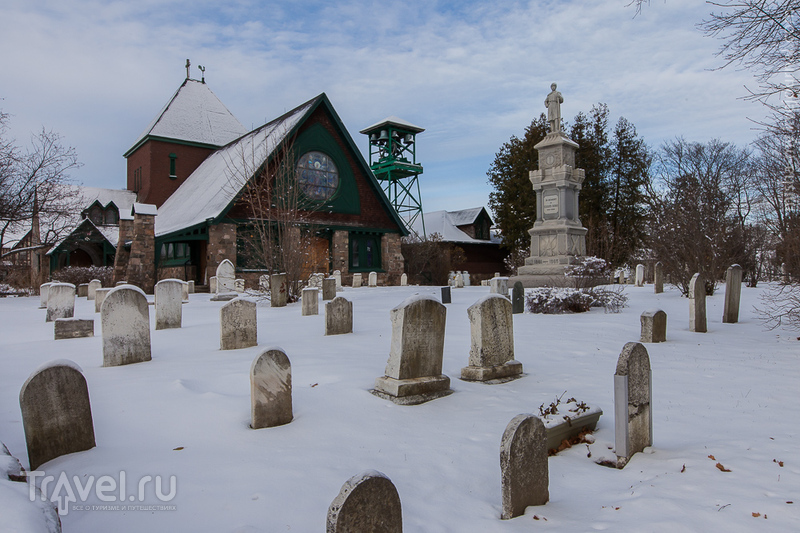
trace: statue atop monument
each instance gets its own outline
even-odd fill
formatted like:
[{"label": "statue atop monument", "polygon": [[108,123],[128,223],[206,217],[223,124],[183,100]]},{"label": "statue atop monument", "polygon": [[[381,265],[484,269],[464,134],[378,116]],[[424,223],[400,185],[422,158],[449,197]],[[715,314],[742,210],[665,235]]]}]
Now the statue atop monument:
[{"label": "statue atop monument", "polygon": [[564,102],[562,95],[557,89],[557,83],[551,83],[551,91],[546,98],[544,104],[548,111],[548,122],[550,126],[550,133],[561,132],[561,111],[560,104]]}]

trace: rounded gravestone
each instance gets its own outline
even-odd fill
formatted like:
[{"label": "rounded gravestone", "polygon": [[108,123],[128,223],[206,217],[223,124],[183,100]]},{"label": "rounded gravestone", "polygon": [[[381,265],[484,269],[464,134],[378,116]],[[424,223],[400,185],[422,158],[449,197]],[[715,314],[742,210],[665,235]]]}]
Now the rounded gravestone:
[{"label": "rounded gravestone", "polygon": [[272,348],[265,351],[254,360],[250,370],[251,392],[251,427],[255,429],[278,426],[291,422],[293,418],[292,399],[291,364],[284,351],[279,348]]},{"label": "rounded gravestone", "polygon": [[74,315],[74,308],[76,292],[75,285],[67,283],[53,283],[48,290],[46,320],[48,323],[59,318],[72,318]]},{"label": "rounded gravestone", "polygon": [[339,494],[330,505],[327,517],[326,533],[365,533],[369,532],[392,533],[402,533],[402,511],[399,495],[393,483],[383,473],[376,471],[368,471],[351,478],[343,485]]},{"label": "rounded gravestone", "polygon": [[109,291],[105,297],[101,306],[101,317],[103,344],[103,366],[116,366],[147,361],[151,360],[151,352],[149,310],[145,293],[138,287],[131,285],[121,285]]},{"label": "rounded gravestone", "polygon": [[502,519],[509,519],[523,514],[527,506],[544,505],[549,499],[549,478],[546,430],[542,421],[532,414],[520,414],[513,418],[506,428],[502,437],[500,455],[502,495]]}]

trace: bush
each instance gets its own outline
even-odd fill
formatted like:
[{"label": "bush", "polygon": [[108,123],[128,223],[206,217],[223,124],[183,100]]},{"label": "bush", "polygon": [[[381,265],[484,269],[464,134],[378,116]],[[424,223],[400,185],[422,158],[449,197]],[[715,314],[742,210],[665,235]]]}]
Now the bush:
[{"label": "bush", "polygon": [[611,289],[595,287],[587,289],[542,287],[533,289],[527,293],[526,304],[528,311],[532,313],[551,314],[576,313],[589,311],[593,307],[602,307],[607,312],[616,313],[626,306],[627,300],[622,288]]},{"label": "bush", "polygon": [[77,285],[89,282],[95,279],[100,280],[103,287],[111,287],[113,283],[113,267],[93,267],[65,267],[60,269],[52,274],[51,278],[56,281]]}]

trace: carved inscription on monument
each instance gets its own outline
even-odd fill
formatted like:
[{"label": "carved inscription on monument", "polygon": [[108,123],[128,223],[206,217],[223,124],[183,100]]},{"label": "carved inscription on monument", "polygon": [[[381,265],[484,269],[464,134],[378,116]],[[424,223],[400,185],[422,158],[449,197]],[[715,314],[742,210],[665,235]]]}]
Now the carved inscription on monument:
[{"label": "carved inscription on monument", "polygon": [[559,198],[557,194],[548,194],[543,196],[543,213],[546,215],[554,214],[558,214],[559,210]]}]

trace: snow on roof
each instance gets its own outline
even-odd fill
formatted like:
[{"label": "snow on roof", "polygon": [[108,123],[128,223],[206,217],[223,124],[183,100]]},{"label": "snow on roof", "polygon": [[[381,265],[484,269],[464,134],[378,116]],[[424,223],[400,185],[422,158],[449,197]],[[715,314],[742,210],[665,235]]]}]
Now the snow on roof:
[{"label": "snow on roof", "polygon": [[[448,212],[448,215],[452,223],[457,226],[472,224],[475,222],[481,212],[486,210],[482,207],[477,207],[468,209]],[[490,225],[491,223],[491,217],[490,219]]]},{"label": "snow on roof", "polygon": [[110,244],[116,248],[119,240],[119,226],[97,226],[88,218],[80,220],[71,230],[56,241],[46,254],[51,255],[63,243],[81,227],[84,225],[89,225],[100,233]]},{"label": "snow on roof", "polygon": [[[450,242],[477,243],[481,244],[492,243],[501,243],[501,238],[494,232],[490,232],[491,236],[490,240],[474,239],[456,226],[471,224],[476,220],[478,215],[484,208],[478,207],[464,210],[449,212],[444,210],[426,213],[423,213],[425,229],[425,233],[429,236],[437,232],[441,237],[443,241]],[[418,234],[422,236],[422,219],[418,216],[411,229]]]},{"label": "snow on roof", "polygon": [[224,146],[247,132],[246,128],[239,122],[204,82],[187,78],[161,111],[138,138],[126,155],[137,146],[148,136],[154,136],[218,146]]},{"label": "snow on roof", "polygon": [[154,204],[150,204],[140,203],[136,202],[138,203],[134,203],[131,209],[131,213],[134,214],[149,215],[156,216],[158,213],[157,208]]},{"label": "snow on roof", "polygon": [[425,131],[424,129],[400,118],[395,116],[390,116],[360,131],[363,134],[386,125],[393,124],[410,130],[414,130],[417,133]]},{"label": "snow on roof", "polygon": [[[105,209],[111,202],[118,208],[121,219],[132,220],[131,209],[136,199],[136,193],[128,190],[110,189],[78,186],[80,194],[83,196],[82,206],[87,208],[96,201]],[[80,223],[79,218],[74,223]]]},{"label": "snow on roof", "polygon": [[252,131],[236,141],[213,153],[199,166],[161,206],[161,215],[155,218],[155,235],[160,236],[194,226],[221,215],[242,189],[258,166],[267,159],[272,152],[295,127],[320,97],[316,97],[281,117]]}]

